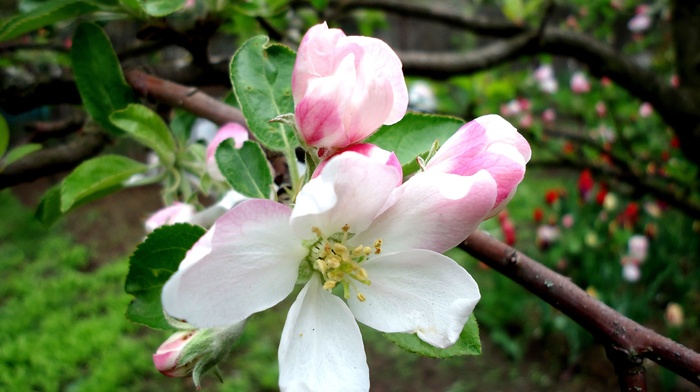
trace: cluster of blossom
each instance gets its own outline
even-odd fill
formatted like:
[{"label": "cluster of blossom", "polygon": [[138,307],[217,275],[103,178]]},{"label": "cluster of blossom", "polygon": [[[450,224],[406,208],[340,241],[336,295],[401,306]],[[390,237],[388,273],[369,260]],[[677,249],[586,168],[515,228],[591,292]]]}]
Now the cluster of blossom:
[{"label": "cluster of blossom", "polygon": [[[385,42],[373,38],[347,35],[322,23],[309,29],[299,46],[291,80],[296,131],[302,146],[319,157],[321,163],[294,199],[293,208],[271,200],[248,198],[221,215],[188,253],[162,290],[162,305],[168,317],[188,323],[193,329],[166,342],[153,359],[162,372],[181,377],[199,361],[213,362],[214,354],[194,354],[207,345],[187,343],[196,332],[224,328],[227,336],[236,336],[248,316],[272,307],[287,297],[298,283],[304,285],[288,312],[278,352],[280,390],[369,390],[369,373],[358,322],[386,333],[414,333],[425,342],[441,349],[454,345],[480,297],[478,286],[466,270],[442,253],[459,244],[484,220],[497,215],[511,198],[524,175],[531,152],[529,144],[512,125],[497,115],[481,116],[458,129],[416,173],[405,180],[396,154],[362,142],[382,125],[401,121],[408,107],[408,93],[398,57]],[[220,347],[227,339],[212,339],[212,345]]]},{"label": "cluster of blossom", "polygon": [[[593,202],[601,207],[597,217],[599,221],[608,223],[608,230],[612,233],[620,228],[633,233],[642,233],[631,235],[628,240],[626,252],[620,258],[621,272],[623,279],[629,282],[637,282],[641,276],[641,266],[647,258],[650,240],[656,236],[656,227],[652,222],[642,226],[641,219],[642,207],[636,202],[629,202],[622,209],[615,193],[609,191],[605,182],[596,183],[589,169],[584,169],[581,173],[577,182],[578,198],[579,202],[583,204]],[[536,234],[536,244],[543,250],[547,250],[562,237],[563,230],[571,229],[576,221],[572,213],[563,213],[559,216],[551,215],[545,219],[545,211],[539,206],[534,212],[534,221],[539,224]],[[545,202],[550,209],[558,212],[557,203],[567,197],[566,191],[562,189],[550,189],[545,194]],[[661,214],[663,205],[658,202],[648,202],[643,205],[643,210],[649,217],[658,218]],[[585,236],[585,244],[592,248],[598,247],[600,240],[598,233],[589,230]]]}]

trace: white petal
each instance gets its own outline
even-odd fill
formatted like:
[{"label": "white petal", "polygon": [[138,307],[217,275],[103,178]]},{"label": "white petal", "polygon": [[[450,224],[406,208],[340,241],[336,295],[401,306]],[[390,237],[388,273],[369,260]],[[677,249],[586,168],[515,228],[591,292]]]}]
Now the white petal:
[{"label": "white petal", "polygon": [[295,233],[302,239],[312,236],[310,229],[314,226],[320,228],[327,236],[337,232],[346,224],[350,226],[350,231],[356,233],[366,229],[380,210],[396,186],[401,174],[392,166],[377,162],[358,153],[349,151],[330,158],[320,175],[307,183],[298,194],[290,223]]},{"label": "white petal", "polygon": [[364,265],[371,283],[370,285],[357,284],[358,288],[365,297],[365,301],[361,302],[352,294],[348,300],[348,304],[357,320],[371,327],[383,332],[417,333],[418,337],[431,345],[442,348],[448,347],[456,342],[467,320],[480,298],[478,286],[471,276],[458,264],[446,256],[428,250],[411,250],[370,258]]},{"label": "white petal", "polygon": [[286,206],[269,200],[251,199],[236,206],[216,221],[216,229],[211,239],[211,251],[200,259],[177,271],[164,286],[162,296],[163,308],[172,317],[183,320],[199,328],[222,326],[243,320],[254,313],[271,307],[286,297],[295,285],[299,263],[309,251],[292,235],[288,222],[291,211]]},{"label": "white petal", "polygon": [[445,173],[428,171],[416,174],[395,191],[391,198],[394,202],[390,207],[374,220],[370,228],[354,237],[351,243],[357,245],[361,244],[371,246],[376,239],[382,239],[382,250],[387,253],[409,249],[428,249],[441,253],[457,245],[473,232],[493,208],[497,193],[496,183],[488,173],[483,170],[472,176],[461,176]]},{"label": "white petal", "polygon": [[280,373],[279,383],[281,391],[369,391],[369,373],[359,328],[348,308],[342,300],[323,289],[319,277],[315,275],[305,286],[290,309],[284,327],[278,352]]}]

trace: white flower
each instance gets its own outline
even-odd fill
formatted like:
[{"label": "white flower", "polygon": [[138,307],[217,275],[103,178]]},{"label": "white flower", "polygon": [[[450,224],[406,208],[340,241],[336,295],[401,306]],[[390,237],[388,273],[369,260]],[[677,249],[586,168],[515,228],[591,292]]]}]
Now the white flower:
[{"label": "white flower", "polygon": [[281,390],[360,391],[369,390],[369,373],[359,329],[355,320],[383,332],[416,333],[420,339],[442,349],[455,343],[480,297],[477,284],[463,268],[441,253],[455,246],[470,234],[494,207],[498,191],[496,181],[485,169],[468,176],[429,170],[415,175],[398,187],[401,174],[392,166],[350,151],[332,157],[319,175],[310,181],[299,193],[293,210],[271,200],[253,199],[242,202],[221,217],[165,285],[162,297],[164,309],[171,316],[201,328],[229,325],[275,305],[285,298],[299,281],[306,283],[288,313],[279,349],[280,386]]}]

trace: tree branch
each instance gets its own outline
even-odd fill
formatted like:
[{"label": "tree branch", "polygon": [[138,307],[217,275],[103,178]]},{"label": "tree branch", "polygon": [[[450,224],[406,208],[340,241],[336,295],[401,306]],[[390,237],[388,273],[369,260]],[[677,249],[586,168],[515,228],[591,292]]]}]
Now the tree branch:
[{"label": "tree branch", "polygon": [[[543,265],[483,232],[477,231],[468,237],[459,247],[482,262],[519,284],[568,316],[592,334],[604,345],[614,351],[611,359],[615,364],[619,377],[632,377],[625,369],[630,369],[629,364],[617,364],[622,360],[638,363],[638,358],[647,358],[672,371],[700,387],[700,354],[639,324],[617,312],[603,303],[591,297],[568,278],[548,269]],[[636,379],[625,381],[625,385],[641,387],[639,378],[640,374],[637,368]]]},{"label": "tree branch", "polygon": [[336,8],[336,13],[341,14],[356,9],[368,8],[381,10],[395,14],[427,20],[438,21],[446,25],[473,32],[480,35],[505,38],[525,32],[527,28],[512,23],[504,18],[498,20],[468,15],[462,12],[456,11],[454,7],[449,7],[437,2],[432,2],[430,6],[412,1],[398,0],[340,0],[331,2],[331,6]]},{"label": "tree branch", "polygon": [[77,166],[85,160],[97,155],[109,141],[109,136],[100,130],[82,131],[76,138],[63,144],[35,152],[11,164],[0,173],[0,189],[7,188],[21,183],[30,182],[43,177],[59,173]]},{"label": "tree branch", "polygon": [[125,70],[125,78],[138,94],[147,98],[151,98],[175,108],[181,108],[220,125],[230,122],[246,123],[245,118],[239,110],[208,95],[193,87],[189,87],[156,77],[136,69]]}]

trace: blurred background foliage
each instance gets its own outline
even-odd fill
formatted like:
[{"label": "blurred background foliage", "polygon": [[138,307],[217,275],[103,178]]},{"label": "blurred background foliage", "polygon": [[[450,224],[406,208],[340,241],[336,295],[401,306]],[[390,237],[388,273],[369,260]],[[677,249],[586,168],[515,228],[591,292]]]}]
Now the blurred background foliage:
[{"label": "blurred background foliage", "polygon": [[[679,37],[672,10],[688,6],[686,1],[573,0],[552,2],[515,0],[377,1],[253,1],[1,0],[0,5],[0,112],[9,131],[8,150],[0,163],[0,203],[0,389],[17,391],[192,390],[191,380],[166,379],[152,367],[150,356],[167,335],[128,322],[123,314],[130,297],[123,292],[128,256],[143,236],[142,220],[162,206],[158,188],[148,184],[79,208],[48,229],[32,216],[42,193],[61,180],[85,155],[67,164],[32,167],[42,154],[72,142],[91,125],[75,86],[70,55],[72,34],[79,20],[97,21],[107,33],[123,68],[142,68],[164,79],[195,87],[231,104],[228,62],[238,46],[259,33],[295,48],[307,27],[324,20],[350,34],[372,35],[386,40],[404,60],[412,110],[450,115],[469,120],[482,114],[499,113],[513,123],[533,145],[533,157],[524,181],[505,212],[481,225],[485,230],[564,275],[614,309],[694,349],[698,349],[700,226],[698,154],[689,154],[692,139],[669,117],[686,103],[665,99],[697,88],[697,77],[682,64],[683,40],[694,42],[694,34]],[[463,263],[480,284],[483,298],[476,310],[484,346],[483,357],[435,361],[402,353],[375,332],[364,330],[374,390],[552,390],[607,390],[616,386],[612,370],[591,336],[568,318],[462,252],[454,249],[449,255]],[[222,365],[225,384],[206,376],[207,390],[277,390],[276,349],[288,303],[281,303],[275,311],[254,316],[229,361]],[[566,50],[523,51],[493,62],[488,61],[491,46],[546,25],[594,40],[634,67],[629,82],[613,63],[583,62],[586,56],[562,55]],[[439,9],[508,27],[482,35],[445,18],[420,17],[406,10],[415,5],[420,10]],[[146,151],[125,139],[110,137],[91,153],[114,152],[145,161]],[[650,387],[660,390],[690,390],[684,382],[653,365],[648,367]],[[172,107],[149,101],[173,129],[194,123],[194,117],[173,116]],[[444,54],[474,54],[463,68],[444,69],[453,60]],[[647,244],[643,256],[636,247],[641,239]],[[433,68],[422,65],[421,58],[432,60]],[[637,78],[651,73],[658,81]],[[698,124],[687,121],[688,133]]]}]

